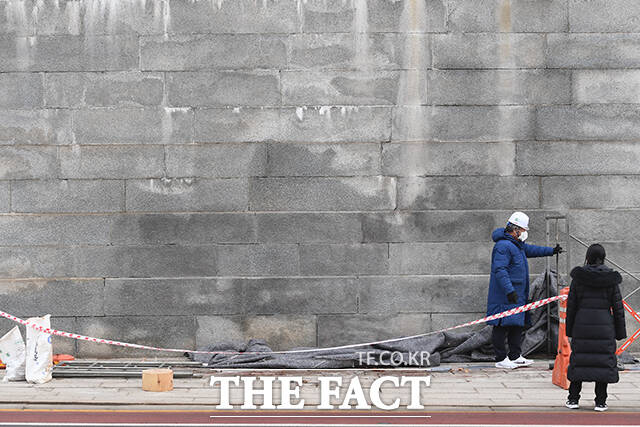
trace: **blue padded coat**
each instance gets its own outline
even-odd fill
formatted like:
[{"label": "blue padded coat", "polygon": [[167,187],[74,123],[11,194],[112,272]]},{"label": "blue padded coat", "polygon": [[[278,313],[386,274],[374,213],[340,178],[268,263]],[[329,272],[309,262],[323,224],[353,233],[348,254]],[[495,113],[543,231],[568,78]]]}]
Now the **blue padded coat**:
[{"label": "blue padded coat", "polygon": [[[527,258],[549,256],[553,255],[553,247],[536,246],[524,243],[505,232],[504,228],[498,228],[492,234],[492,238],[495,243],[492,253],[492,259],[490,280],[487,304],[487,315],[496,314],[527,303],[529,292],[529,268]],[[486,322],[491,325],[514,326],[525,326],[528,321],[528,313],[520,313],[507,317]],[[513,291],[517,292],[518,298],[516,305],[509,303],[507,295]]]}]

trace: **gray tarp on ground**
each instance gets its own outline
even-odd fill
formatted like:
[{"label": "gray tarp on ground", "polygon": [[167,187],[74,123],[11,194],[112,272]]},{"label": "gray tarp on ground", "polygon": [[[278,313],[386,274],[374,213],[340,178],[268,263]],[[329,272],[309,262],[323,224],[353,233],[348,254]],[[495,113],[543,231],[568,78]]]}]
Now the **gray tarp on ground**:
[{"label": "gray tarp on ground", "polygon": [[[387,367],[390,352],[395,352],[396,362],[402,362],[401,366],[436,366],[443,362],[462,362],[493,361],[494,356],[491,344],[491,334],[492,326],[486,325],[479,329],[465,328],[431,335],[424,337],[375,345],[336,350],[322,350],[304,353],[283,354],[273,353],[271,349],[263,340],[253,339],[246,343],[219,343],[198,350],[211,351],[252,352],[265,352],[260,354],[218,355],[195,354],[189,353],[188,357],[217,368],[296,368],[305,369],[320,368],[324,369],[384,366],[380,360],[382,356]],[[532,326],[526,331],[523,343],[523,355],[529,355],[537,351],[546,351],[546,330],[547,326],[546,307],[530,311]],[[549,305],[551,309],[551,350],[554,355],[557,347],[558,322],[557,302]],[[546,297],[544,273],[532,282],[530,300],[535,301]],[[556,294],[556,275],[552,272],[550,291],[552,296]],[[428,361],[420,359],[419,352],[428,352],[431,356]]]}]

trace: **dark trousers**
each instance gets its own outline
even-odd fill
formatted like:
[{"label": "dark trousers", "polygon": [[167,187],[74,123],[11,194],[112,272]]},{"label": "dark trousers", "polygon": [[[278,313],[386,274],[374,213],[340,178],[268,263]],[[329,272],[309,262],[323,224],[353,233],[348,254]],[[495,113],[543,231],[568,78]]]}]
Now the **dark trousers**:
[{"label": "dark trousers", "polygon": [[[596,393],[595,402],[597,404],[605,404],[607,397],[607,383],[601,382],[595,382],[595,395]],[[574,400],[578,401],[580,398],[580,394],[582,387],[582,382],[576,381],[571,381],[569,389],[569,400]]]},{"label": "dark trousers", "polygon": [[516,360],[521,354],[521,348],[523,327],[519,326],[494,326],[492,333],[492,341],[497,362],[504,360],[507,355],[507,351],[505,345],[505,338],[507,339],[509,347],[508,355],[510,360]]}]

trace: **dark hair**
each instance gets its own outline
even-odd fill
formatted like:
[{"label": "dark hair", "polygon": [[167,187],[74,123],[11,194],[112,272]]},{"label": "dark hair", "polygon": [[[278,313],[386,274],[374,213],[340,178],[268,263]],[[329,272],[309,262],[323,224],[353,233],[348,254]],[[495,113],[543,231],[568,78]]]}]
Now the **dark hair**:
[{"label": "dark hair", "polygon": [[586,264],[596,265],[603,264],[606,257],[606,253],[604,247],[599,244],[593,244],[587,249],[586,256]]},{"label": "dark hair", "polygon": [[515,230],[517,226],[509,222],[507,224],[505,228],[505,230],[507,233],[511,233],[511,232],[515,231]]}]

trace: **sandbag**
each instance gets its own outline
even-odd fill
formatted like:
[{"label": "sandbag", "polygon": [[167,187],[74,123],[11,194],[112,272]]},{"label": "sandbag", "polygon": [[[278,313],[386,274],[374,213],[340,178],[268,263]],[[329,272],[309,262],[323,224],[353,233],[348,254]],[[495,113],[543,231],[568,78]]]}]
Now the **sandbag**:
[{"label": "sandbag", "polygon": [[26,361],[25,346],[22,336],[17,325],[0,339],[0,358],[6,366],[6,371],[3,380],[4,382],[11,381],[20,381],[25,380],[25,363]]},{"label": "sandbag", "polygon": [[[31,327],[27,327],[27,343],[26,366],[26,380],[31,383],[41,384],[52,380],[53,357],[53,353],[51,335],[37,330]],[[27,319],[32,324],[46,328],[50,328],[50,315],[46,315],[42,317]]]}]

